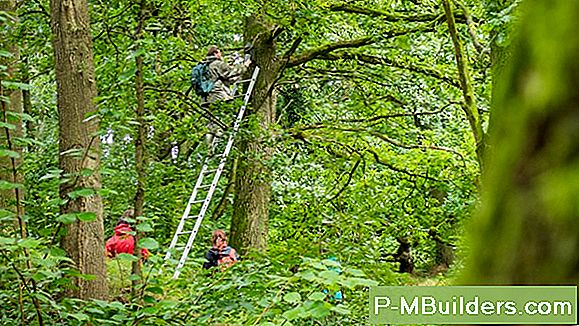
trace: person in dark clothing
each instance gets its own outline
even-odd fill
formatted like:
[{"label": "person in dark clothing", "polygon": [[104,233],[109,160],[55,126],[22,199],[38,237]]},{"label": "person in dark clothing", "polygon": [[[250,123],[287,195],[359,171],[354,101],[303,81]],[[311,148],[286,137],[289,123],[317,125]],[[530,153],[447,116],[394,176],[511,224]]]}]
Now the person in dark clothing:
[{"label": "person in dark clothing", "polygon": [[207,253],[205,257],[207,261],[203,265],[204,268],[207,269],[218,266],[223,270],[240,260],[240,256],[238,254],[235,249],[227,245],[227,238],[225,232],[222,230],[215,230],[212,235],[212,247]]}]

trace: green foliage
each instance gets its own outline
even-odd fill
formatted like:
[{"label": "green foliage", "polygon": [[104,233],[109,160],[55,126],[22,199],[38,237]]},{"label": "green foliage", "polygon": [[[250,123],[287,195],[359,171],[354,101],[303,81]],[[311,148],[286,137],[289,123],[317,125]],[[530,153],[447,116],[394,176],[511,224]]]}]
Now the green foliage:
[{"label": "green foliage", "polygon": [[[130,1],[92,1],[91,8],[100,126],[102,187],[98,189],[75,188],[61,199],[58,187],[75,175],[63,175],[58,165],[58,122],[49,19],[45,16],[48,0],[22,3],[17,39],[27,41],[21,48],[21,74],[26,83],[1,81],[5,87],[29,91],[32,105],[23,117],[25,134],[18,144],[24,146],[23,184],[1,180],[0,190],[23,189],[29,239],[21,240],[13,229],[15,213],[0,209],[0,256],[2,279],[0,283],[1,325],[36,319],[32,296],[39,299],[46,324],[96,325],[233,324],[335,325],[367,323],[367,287],[377,285],[419,284],[436,264],[436,245],[427,232],[433,226],[445,241],[462,248],[463,225],[475,203],[478,172],[471,137],[460,107],[452,47],[443,23],[415,22],[331,10],[341,1],[148,1],[142,40],[134,41],[140,8]],[[205,219],[180,280],[171,281],[169,265],[161,266],[161,255],[167,247],[189,195],[207,149],[202,140],[208,124],[199,111],[179,94],[188,89],[190,69],[204,57],[207,46],[216,43],[230,54],[243,45],[243,23],[251,14],[283,29],[276,39],[279,55],[285,54],[297,37],[303,38],[295,52],[300,55],[323,44],[369,36],[376,42],[368,46],[335,51],[344,58],[321,58],[286,70],[277,85],[279,126],[272,127],[274,156],[267,164],[273,175],[269,228],[269,249],[266,256],[251,255],[224,272],[200,270],[213,228],[229,229],[231,206],[218,220]],[[125,209],[133,205],[137,176],[134,163],[136,130],[135,58],[143,58],[147,125],[145,211],[133,230],[147,233],[138,245],[154,252],[145,265],[141,284],[129,295],[130,282],[140,277],[131,275],[130,264],[139,259],[125,253],[108,262],[111,301],[83,301],[64,298],[64,292],[79,275],[58,245],[65,224],[93,221],[97,216],[91,213],[60,214],[60,206],[70,199],[100,195],[104,204],[105,231],[108,237]],[[486,45],[494,28],[506,31],[513,11],[465,1],[479,25],[478,35]],[[459,29],[467,44],[480,112],[486,112],[489,104],[488,58],[476,53],[464,24]],[[397,15],[441,13],[436,1],[355,1],[360,6]],[[419,276],[396,273],[398,265],[389,259],[397,249],[396,237],[409,237]],[[257,137],[259,118],[251,114],[239,137]],[[19,153],[0,146],[0,158],[18,158]],[[15,130],[14,122],[0,120],[0,129]],[[382,60],[376,64],[359,59],[362,54]],[[332,294],[341,290],[345,299],[337,301]],[[98,171],[85,170],[77,173],[87,177]],[[0,56],[9,57],[9,52],[0,49]],[[221,187],[214,198],[221,198]]]}]

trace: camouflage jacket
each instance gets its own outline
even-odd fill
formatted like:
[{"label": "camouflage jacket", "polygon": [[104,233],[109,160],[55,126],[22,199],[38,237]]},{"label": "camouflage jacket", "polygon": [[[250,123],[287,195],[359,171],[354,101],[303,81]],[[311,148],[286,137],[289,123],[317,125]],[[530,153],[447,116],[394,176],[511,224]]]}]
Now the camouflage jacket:
[{"label": "camouflage jacket", "polygon": [[232,66],[214,56],[209,56],[205,59],[209,64],[209,74],[211,79],[215,81],[215,85],[205,100],[205,102],[212,103],[218,101],[225,101],[233,98],[230,87],[246,70],[246,65],[238,65]]}]

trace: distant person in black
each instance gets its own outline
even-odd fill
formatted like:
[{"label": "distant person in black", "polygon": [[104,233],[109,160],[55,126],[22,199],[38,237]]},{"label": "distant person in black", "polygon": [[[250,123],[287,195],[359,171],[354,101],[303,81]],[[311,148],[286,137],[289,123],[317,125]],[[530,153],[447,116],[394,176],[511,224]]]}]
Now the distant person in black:
[{"label": "distant person in black", "polygon": [[213,247],[208,251],[205,257],[207,261],[202,265],[206,269],[217,266],[221,267],[221,270],[224,270],[232,265],[236,262],[240,260],[240,258],[235,249],[227,245],[227,238],[225,232],[222,230],[215,230],[212,235],[212,243]]}]

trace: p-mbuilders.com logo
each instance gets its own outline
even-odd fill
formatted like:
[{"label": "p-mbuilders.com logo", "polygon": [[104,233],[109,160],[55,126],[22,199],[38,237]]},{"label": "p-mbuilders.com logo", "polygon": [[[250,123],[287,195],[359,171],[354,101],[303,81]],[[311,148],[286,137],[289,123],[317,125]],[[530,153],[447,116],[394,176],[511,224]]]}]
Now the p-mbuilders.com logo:
[{"label": "p-mbuilders.com logo", "polygon": [[369,310],[371,323],[378,324],[518,324],[577,324],[577,286],[449,286],[447,287],[375,287],[370,290]]}]

